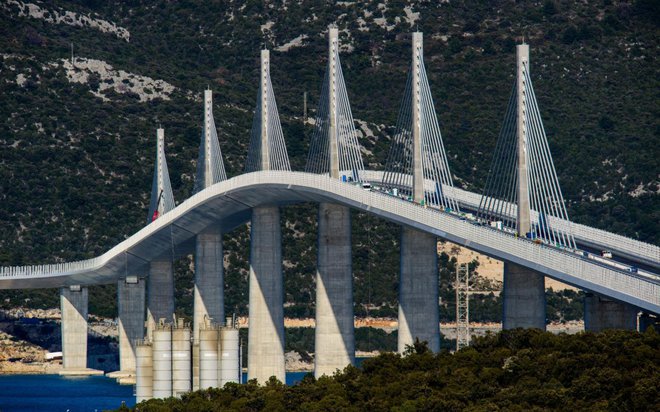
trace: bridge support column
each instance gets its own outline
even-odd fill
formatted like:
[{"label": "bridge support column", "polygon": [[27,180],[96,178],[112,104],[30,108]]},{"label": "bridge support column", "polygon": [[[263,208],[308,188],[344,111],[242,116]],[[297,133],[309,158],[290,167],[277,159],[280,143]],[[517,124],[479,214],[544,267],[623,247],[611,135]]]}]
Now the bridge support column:
[{"label": "bridge support column", "polygon": [[122,377],[122,375],[135,375],[136,369],[136,341],[144,339],[145,321],[145,279],[140,279],[136,276],[129,276],[125,279],[120,279],[117,286],[118,294],[118,328],[120,363],[120,371],[111,375],[118,377]]},{"label": "bridge support column", "polygon": [[637,330],[637,315],[638,311],[635,307],[625,303],[607,299],[596,294],[586,292],[584,304],[584,322],[586,331],[597,332],[607,329],[614,329]]},{"label": "bridge support column", "polygon": [[251,228],[251,241],[249,295],[248,371],[248,377],[262,383],[273,376],[285,383],[284,340],[283,294],[280,215],[279,207],[258,207],[253,209]]},{"label": "bridge support column", "polygon": [[429,349],[438,353],[440,346],[438,296],[439,292],[437,262],[437,241],[435,236],[405,227],[402,231],[401,242],[401,253],[399,293],[398,334],[398,349],[400,353],[404,352],[406,345],[412,345],[416,339],[428,342]]},{"label": "bridge support column", "polygon": [[316,277],[317,292],[316,297],[315,360],[315,376],[332,375],[337,369],[341,370],[349,364],[353,364],[355,355],[352,276],[351,245],[351,228],[350,209],[343,206],[325,203],[321,203],[319,208],[318,225],[318,265]]},{"label": "bridge support column", "polygon": [[[196,242],[195,265],[194,305],[193,328],[193,358],[198,359],[200,350],[199,343],[200,331],[207,323],[207,318],[219,323],[224,320],[224,276],[222,234],[220,230],[213,228],[197,235]],[[193,390],[199,389],[199,371],[198,362],[194,362],[193,375]]]},{"label": "bridge support column", "polygon": [[503,305],[503,329],[526,328],[536,328],[545,330],[546,324],[545,281],[544,276],[518,265],[505,261],[504,266]]},{"label": "bridge support column", "polygon": [[63,369],[59,374],[66,375],[85,375],[98,373],[102,375],[102,371],[94,371],[87,368],[87,349],[88,327],[87,323],[88,311],[88,289],[78,285],[61,288],[60,294],[61,314],[61,329]]},{"label": "bridge support column", "polygon": [[171,323],[173,314],[175,309],[174,300],[174,284],[173,265],[171,259],[163,259],[155,260],[150,263],[150,268],[147,287],[147,337],[150,342],[153,337],[153,331],[161,318],[165,318],[166,322]]},{"label": "bridge support column", "polygon": [[205,325],[205,319],[211,319],[215,322],[220,323],[224,321],[224,276],[223,255],[222,234],[218,229],[212,229],[197,235],[196,243],[195,266],[194,311],[194,341],[198,342],[201,327]]}]

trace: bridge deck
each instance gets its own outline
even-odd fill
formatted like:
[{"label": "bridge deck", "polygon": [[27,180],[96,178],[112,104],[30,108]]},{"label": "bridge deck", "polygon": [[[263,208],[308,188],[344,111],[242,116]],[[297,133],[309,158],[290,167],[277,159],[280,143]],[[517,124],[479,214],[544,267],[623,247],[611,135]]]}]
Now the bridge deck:
[{"label": "bridge deck", "polygon": [[220,223],[227,231],[248,220],[253,206],[307,201],[316,202],[326,201],[341,204],[377,215],[394,222],[427,232],[498,259],[515,263],[571,285],[628,303],[654,313],[660,313],[660,283],[658,279],[619,270],[581,257],[571,252],[533,243],[486,226],[480,226],[451,214],[427,208],[378,192],[370,191],[323,176],[296,172],[275,172],[271,171],[245,174],[214,185],[198,193],[101,256],[89,260],[64,264],[24,267],[11,270],[4,268],[0,271],[0,289],[55,287],[74,284],[91,284],[110,283],[127,274],[144,273],[145,263],[164,254],[182,254],[193,237],[210,225]]},{"label": "bridge deck", "polygon": [[[607,250],[632,262],[641,265],[646,265],[655,269],[660,269],[660,247],[627,237],[584,225],[549,216],[550,225],[561,232],[571,232],[578,244],[598,250]],[[474,211],[478,209],[481,198],[480,194],[457,188],[444,186],[443,190],[448,196],[457,200],[462,209],[468,211]],[[365,180],[376,184],[383,180],[383,171],[365,171],[361,174]],[[516,205],[502,208],[512,212],[504,217],[515,219]],[[532,213],[532,220],[534,224],[538,224],[538,213]],[[435,184],[427,182],[428,190],[433,190]]]}]

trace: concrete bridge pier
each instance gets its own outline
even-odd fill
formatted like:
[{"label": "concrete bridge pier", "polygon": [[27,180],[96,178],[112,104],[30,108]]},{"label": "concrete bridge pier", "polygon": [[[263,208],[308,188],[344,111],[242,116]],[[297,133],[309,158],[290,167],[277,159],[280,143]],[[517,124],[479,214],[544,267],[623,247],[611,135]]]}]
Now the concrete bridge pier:
[{"label": "concrete bridge pier", "polygon": [[439,352],[440,344],[438,296],[439,292],[437,262],[437,241],[435,236],[409,228],[404,226],[401,237],[401,253],[399,293],[398,336],[398,351],[401,353],[405,351],[406,345],[412,345],[416,339],[428,342],[428,348],[434,352]]},{"label": "concrete bridge pier", "polygon": [[120,279],[117,284],[118,302],[118,328],[120,363],[120,370],[107,375],[110,377],[122,378],[130,376],[135,376],[136,370],[136,341],[144,339],[145,323],[145,292],[146,284],[144,279],[141,279],[137,276],[128,276],[124,279]]},{"label": "concrete bridge pier", "polygon": [[165,257],[150,262],[149,276],[147,282],[147,340],[152,341],[153,335],[153,331],[161,318],[164,318],[166,323],[171,323],[173,314],[175,309],[174,298],[174,283],[173,264],[169,257]]},{"label": "concrete bridge pier", "polygon": [[197,235],[196,243],[195,262],[194,311],[193,321],[194,341],[199,342],[200,329],[210,320],[218,323],[224,321],[224,275],[223,256],[222,233],[217,228],[213,228]]},{"label": "concrete bridge pier", "polygon": [[87,368],[87,349],[88,327],[87,323],[88,311],[88,289],[79,285],[74,285],[61,288],[60,294],[61,314],[61,332],[62,346],[63,368],[60,372],[61,375],[80,375],[103,374],[103,371],[97,371]]},{"label": "concrete bridge pier", "polygon": [[593,293],[586,293],[584,303],[584,322],[586,331],[597,332],[607,329],[614,329],[637,330],[637,319],[638,309],[631,305],[602,297]]},{"label": "concrete bridge pier", "polygon": [[503,303],[503,329],[526,328],[536,328],[545,330],[546,324],[545,279],[543,275],[534,272],[526,268],[509,262],[504,262]]},{"label": "concrete bridge pier", "polygon": [[253,208],[251,228],[251,244],[249,286],[249,322],[248,345],[248,378],[263,383],[273,376],[285,383],[283,293],[283,284],[281,242],[280,211],[276,205]]},{"label": "concrete bridge pier", "polygon": [[217,228],[211,228],[197,235],[196,240],[195,265],[194,304],[193,325],[193,374],[193,390],[200,389],[200,370],[199,366],[200,352],[200,331],[205,328],[209,321],[220,322],[224,319],[224,268],[222,238],[222,232]]},{"label": "concrete bridge pier", "polygon": [[351,249],[351,228],[350,209],[340,205],[321,203],[319,208],[318,225],[318,264],[316,279],[317,290],[316,297],[315,360],[315,376],[330,375],[354,362],[355,354]]}]

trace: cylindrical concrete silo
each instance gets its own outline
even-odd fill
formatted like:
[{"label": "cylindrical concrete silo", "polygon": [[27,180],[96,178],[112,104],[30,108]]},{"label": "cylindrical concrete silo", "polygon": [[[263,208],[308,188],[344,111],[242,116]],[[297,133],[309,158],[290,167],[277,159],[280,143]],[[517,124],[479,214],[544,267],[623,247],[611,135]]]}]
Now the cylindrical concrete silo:
[{"label": "cylindrical concrete silo", "polygon": [[192,366],[191,359],[191,331],[189,326],[183,324],[183,322],[179,322],[179,324],[172,332],[172,396],[180,396],[191,391],[191,381],[192,377],[191,370]]},{"label": "cylindrical concrete silo", "polygon": [[151,344],[143,341],[139,341],[136,346],[136,401],[139,402],[153,398],[153,353]]},{"label": "cylindrical concrete silo", "polygon": [[152,345],[153,361],[153,398],[167,398],[172,396],[172,328],[168,323],[163,325],[158,325],[153,331],[153,341]]},{"label": "cylindrical concrete silo", "polygon": [[222,389],[227,382],[241,383],[241,372],[239,350],[239,330],[235,327],[231,318],[227,318],[226,326],[220,329],[219,338],[219,344],[220,358],[218,362],[220,371],[219,385]]},{"label": "cylindrical concrete silo", "polygon": [[199,377],[200,381],[199,388],[201,389],[214,388],[218,387],[218,378],[219,374],[218,359],[218,338],[219,334],[218,329],[214,326],[210,326],[200,329],[199,342]]},{"label": "cylindrical concrete silo", "polygon": [[193,338],[192,349],[192,391],[196,391],[200,389],[200,347],[199,340],[196,342]]}]

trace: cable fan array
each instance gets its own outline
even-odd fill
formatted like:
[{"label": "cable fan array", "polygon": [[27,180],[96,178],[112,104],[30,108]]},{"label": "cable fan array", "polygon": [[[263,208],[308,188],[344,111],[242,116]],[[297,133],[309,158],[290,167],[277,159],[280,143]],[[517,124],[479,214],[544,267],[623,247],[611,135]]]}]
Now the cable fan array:
[{"label": "cable fan array", "polygon": [[331,69],[333,64],[336,71],[336,99],[335,116],[337,128],[336,132],[337,136],[339,164],[339,171],[350,171],[354,180],[359,181],[361,173],[364,169],[355,127],[337,49],[335,49],[333,58],[329,59],[325,74],[312,138],[306,166],[306,172],[321,174],[330,174],[330,106],[329,101]]},{"label": "cable fan array", "polygon": [[[533,227],[530,236],[537,237],[562,247],[575,248],[575,241],[571,232],[557,230],[551,225],[552,217],[569,221],[540,113],[529,73],[528,63],[523,64],[524,87],[524,106],[523,111],[526,130],[525,151],[527,156],[529,200],[532,220],[537,222]],[[517,226],[516,218],[518,199],[517,187],[518,181],[517,120],[518,102],[517,89],[514,85],[499,136],[484,192],[481,199],[477,215],[478,219],[492,222],[497,221],[507,228],[516,230]]]},{"label": "cable fan array", "polygon": [[194,194],[218,182],[226,180],[227,178],[224,166],[216,128],[212,111],[212,102],[209,90],[205,94],[204,122],[204,126],[202,130],[201,141],[197,165],[197,170],[194,189]]},{"label": "cable fan array", "polygon": [[149,212],[147,218],[147,224],[156,219],[161,215],[175,208],[175,204],[167,165],[164,148],[164,129],[157,129],[157,153],[152,184]]},{"label": "cable fan array", "polygon": [[[272,86],[269,71],[266,69],[265,79],[262,79],[259,91],[257,97],[257,102],[251,132],[251,137],[245,169],[246,172],[262,171],[262,111],[265,109],[267,114],[266,119],[266,128],[268,147],[269,170],[283,170],[287,171],[291,170],[282,130],[275,98],[272,90]],[[266,93],[266,101],[265,108],[261,98]]]},{"label": "cable fan array", "polygon": [[[419,115],[422,152],[421,158],[424,182],[424,199],[427,204],[439,206],[458,211],[459,207],[453,197],[447,197],[444,191],[448,188],[453,188],[453,184],[430,89],[423,60],[420,59],[420,111]],[[412,73],[415,68],[411,65],[408,75],[403,99],[397,122],[396,130],[388,156],[385,173],[383,179],[383,185],[390,188],[396,188],[406,194],[411,195],[413,180],[413,131],[412,106],[413,102],[412,87]]]}]

